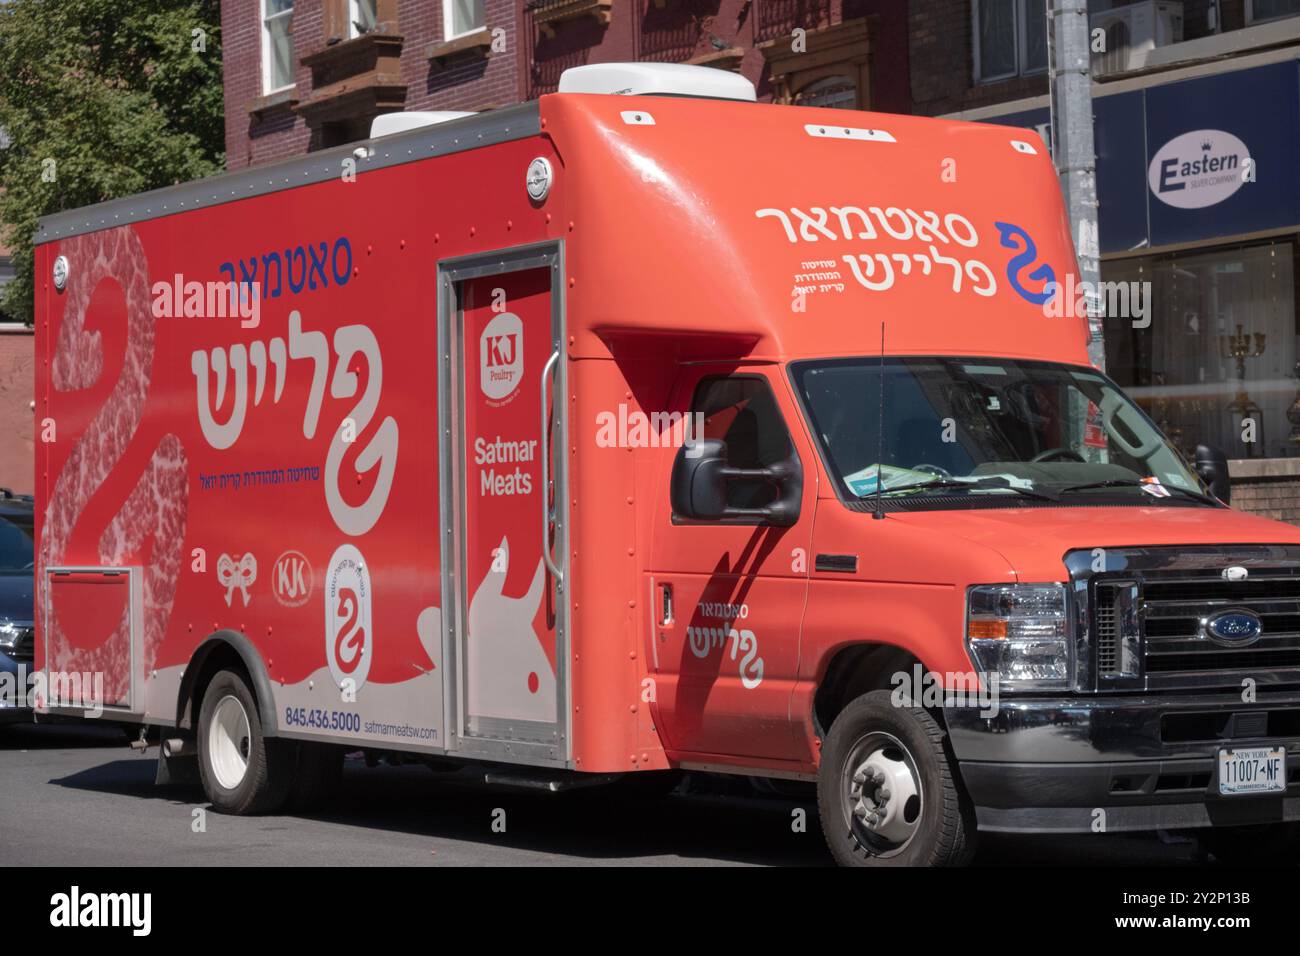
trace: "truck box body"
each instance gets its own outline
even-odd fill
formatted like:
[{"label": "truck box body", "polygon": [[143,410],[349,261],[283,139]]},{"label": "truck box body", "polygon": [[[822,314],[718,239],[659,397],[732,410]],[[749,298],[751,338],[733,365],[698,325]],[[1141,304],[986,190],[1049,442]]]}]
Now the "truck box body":
[{"label": "truck box body", "polygon": [[[692,766],[813,779],[826,730],[823,695],[844,651],[865,642],[894,649],[939,674],[971,671],[962,638],[969,586],[1068,581],[1067,556],[1092,549],[1258,547],[1273,565],[1291,560],[1300,531],[1222,509],[1103,505],[911,511],[848,496],[824,459],[827,429],[810,425],[802,363],[893,359],[940,355],[981,376],[980,357],[1088,369],[1086,321],[1043,314],[1047,283],[1075,280],[1074,250],[1051,159],[1020,130],[909,117],[674,98],[559,93],[519,107],[376,139],[360,155],[342,149],[50,218],[43,224],[37,276],[66,261],[67,286],[38,282],[36,420],[58,430],[37,452],[39,664],[51,672],[102,672],[107,715],[193,731],[207,654],[236,654],[253,679],[269,736],[604,773]],[[769,402],[784,420],[799,476],[791,522],[679,521],[669,500],[672,472],[702,389],[720,396],[701,426],[710,437]],[[212,300],[188,302],[190,283],[230,283],[247,316],[212,317]],[[549,193],[536,199],[532,187],[539,157],[550,165]],[[78,702],[52,693],[45,709],[73,713]]]}]

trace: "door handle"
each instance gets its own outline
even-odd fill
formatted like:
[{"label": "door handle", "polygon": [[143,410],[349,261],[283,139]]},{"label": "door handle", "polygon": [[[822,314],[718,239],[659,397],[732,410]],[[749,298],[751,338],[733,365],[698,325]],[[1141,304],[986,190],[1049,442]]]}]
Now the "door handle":
[{"label": "door handle", "polygon": [[545,564],[555,580],[558,591],[563,589],[563,574],[554,559],[550,543],[550,534],[553,523],[557,530],[557,539],[560,525],[556,518],[558,507],[553,510],[550,501],[553,484],[550,474],[549,442],[551,435],[551,401],[548,395],[548,382],[560,359],[560,352],[557,348],[549,357],[542,371],[540,384],[541,400],[541,453],[543,530],[542,549]]}]

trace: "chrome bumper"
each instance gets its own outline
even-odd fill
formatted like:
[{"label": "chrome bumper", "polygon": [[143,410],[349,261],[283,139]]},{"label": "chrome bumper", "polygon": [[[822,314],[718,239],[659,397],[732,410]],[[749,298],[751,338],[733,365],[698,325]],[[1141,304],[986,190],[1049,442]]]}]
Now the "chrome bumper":
[{"label": "chrome bumper", "polygon": [[[982,717],[976,708],[956,707],[944,709],[949,738],[965,786],[974,803],[980,829],[998,832],[1105,832],[1300,821],[1300,694],[1273,694],[1247,705],[1236,695],[1223,694],[1169,697],[1127,696],[1002,700],[995,716]],[[1273,796],[1221,797],[1217,785],[1217,752],[1221,747],[1250,745],[1284,745],[1288,752],[1288,790]]]}]

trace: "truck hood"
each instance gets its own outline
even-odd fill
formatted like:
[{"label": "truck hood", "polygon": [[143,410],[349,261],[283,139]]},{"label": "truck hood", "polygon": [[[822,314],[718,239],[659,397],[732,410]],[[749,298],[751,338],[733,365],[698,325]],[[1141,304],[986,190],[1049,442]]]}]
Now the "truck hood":
[{"label": "truck hood", "polygon": [[1051,581],[1064,579],[1063,556],[1075,549],[1204,545],[1300,544],[1300,527],[1227,509],[1169,506],[1147,507],[1028,507],[970,511],[937,511],[896,514],[889,516],[902,522],[987,547],[1005,557],[1020,581]]}]

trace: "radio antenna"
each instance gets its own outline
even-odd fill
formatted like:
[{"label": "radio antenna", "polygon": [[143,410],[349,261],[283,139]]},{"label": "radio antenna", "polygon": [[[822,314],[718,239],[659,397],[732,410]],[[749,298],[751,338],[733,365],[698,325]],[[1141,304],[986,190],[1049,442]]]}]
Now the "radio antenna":
[{"label": "radio antenna", "polygon": [[879,377],[878,422],[878,453],[876,498],[873,519],[879,520],[884,518],[882,493],[884,479],[883,472],[885,404],[885,323],[882,319],[881,328],[881,339]]}]

